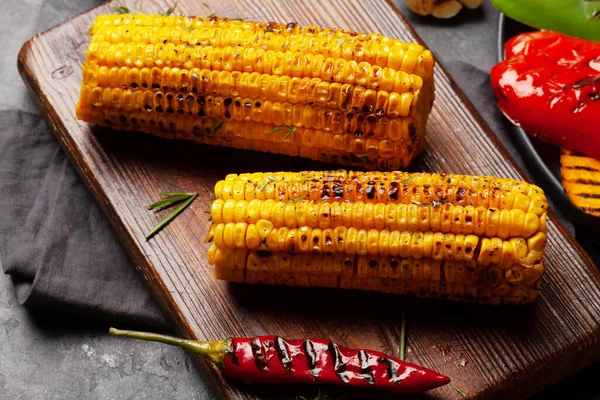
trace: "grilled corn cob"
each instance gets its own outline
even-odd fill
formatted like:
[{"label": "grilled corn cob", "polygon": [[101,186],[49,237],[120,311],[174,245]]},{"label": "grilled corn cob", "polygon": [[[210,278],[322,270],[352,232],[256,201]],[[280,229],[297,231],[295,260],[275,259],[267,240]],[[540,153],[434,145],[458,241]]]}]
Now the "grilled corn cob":
[{"label": "grilled corn cob", "polygon": [[524,182],[508,179],[445,174],[325,171],[290,173],[259,173],[230,175],[215,185],[215,199],[210,208],[212,226],[207,240],[213,242],[209,252],[209,262],[214,265],[216,278],[237,282],[333,287],[372,290],[495,304],[529,302],[536,296],[544,269],[542,260],[546,239],[547,201],[541,188]]},{"label": "grilled corn cob", "polygon": [[595,216],[600,216],[600,161],[594,159],[583,155],[563,150],[560,158],[561,166],[561,174],[563,178],[563,186],[572,204],[588,214]]},{"label": "grilled corn cob", "polygon": [[406,166],[423,147],[426,121],[433,102],[433,55],[421,46],[374,34],[367,34],[292,24],[260,23],[213,18],[208,19],[137,14],[135,15],[100,15],[90,29],[92,37],[83,69],[83,80],[76,112],[78,118],[91,123],[126,130],[137,130],[164,137],[191,140],[202,143],[299,156],[333,163],[383,169],[398,169]]}]

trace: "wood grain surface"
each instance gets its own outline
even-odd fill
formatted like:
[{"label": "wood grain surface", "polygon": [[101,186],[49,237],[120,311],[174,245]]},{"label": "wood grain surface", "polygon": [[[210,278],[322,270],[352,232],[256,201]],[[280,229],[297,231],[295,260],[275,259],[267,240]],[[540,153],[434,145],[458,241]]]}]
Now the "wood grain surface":
[{"label": "wood grain surface", "polygon": [[[103,208],[133,260],[160,303],[167,310],[181,334],[189,338],[216,339],[228,336],[248,336],[271,333],[289,338],[326,337],[352,347],[364,347],[396,354],[402,312],[406,313],[408,324],[408,360],[438,370],[452,378],[452,384],[431,392],[421,398],[463,398],[452,386],[460,387],[468,398],[522,399],[600,358],[600,275],[589,258],[551,213],[546,260],[545,290],[531,306],[494,307],[416,299],[378,293],[239,285],[214,280],[212,268],[207,264],[204,237],[210,224],[204,213],[213,197],[212,186],[230,172],[326,169],[330,166],[295,158],[217,148],[160,139],[137,133],[123,133],[92,127],[75,119],[74,110],[81,80],[81,66],[89,40],[87,30],[97,14],[110,13],[115,4],[108,3],[76,17],[26,42],[18,59],[23,78],[38,97],[53,129],[93,194]],[[436,72],[436,100],[427,131],[426,151],[412,164],[412,170],[526,178],[445,71],[438,64]],[[181,0],[174,14],[207,15],[214,11],[216,15],[251,20],[293,22],[377,32],[408,41],[421,41],[391,4],[377,0],[289,0],[205,1]],[[215,369],[199,360],[204,377],[214,383],[225,399],[294,398],[299,394],[306,396],[316,392],[306,388],[249,386],[223,380]],[[162,232],[146,243],[143,235],[165,215],[148,212],[144,206],[158,199],[160,191],[199,192],[198,200]],[[329,388],[325,390],[333,397],[373,399],[388,398],[381,394]],[[150,1],[127,5],[148,12],[163,12],[171,4]]]}]

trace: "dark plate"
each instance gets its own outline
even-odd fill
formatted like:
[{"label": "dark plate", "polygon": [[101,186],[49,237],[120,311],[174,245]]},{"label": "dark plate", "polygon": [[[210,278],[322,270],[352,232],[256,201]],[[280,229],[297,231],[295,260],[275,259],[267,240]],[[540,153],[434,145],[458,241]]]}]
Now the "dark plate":
[{"label": "dark plate", "polygon": [[[564,215],[576,224],[586,226],[600,232],[600,218],[588,215],[572,205],[563,188],[560,172],[560,151],[557,147],[549,145],[528,135],[525,131],[514,125],[513,132],[516,145],[529,169],[551,199]],[[504,44],[511,38],[518,34],[534,30],[535,29],[515,21],[501,14],[499,21],[498,48],[498,61],[504,60]]]}]

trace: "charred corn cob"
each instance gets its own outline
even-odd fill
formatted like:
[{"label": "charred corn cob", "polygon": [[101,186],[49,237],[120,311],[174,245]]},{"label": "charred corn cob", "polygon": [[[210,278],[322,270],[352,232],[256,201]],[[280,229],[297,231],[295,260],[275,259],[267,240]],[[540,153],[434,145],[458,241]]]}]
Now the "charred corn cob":
[{"label": "charred corn cob", "polygon": [[561,174],[563,178],[563,186],[572,204],[588,214],[595,216],[600,216],[600,161],[583,155],[563,150],[560,158],[561,166]]},{"label": "charred corn cob", "polygon": [[76,112],[78,118],[91,123],[126,130],[137,130],[164,137],[191,140],[202,143],[291,155],[335,163],[369,168],[394,169],[405,167],[423,147],[426,121],[433,102],[433,55],[421,46],[374,34],[367,34],[292,24],[260,23],[213,18],[208,19],[137,14],[135,15],[100,15],[90,29],[92,37],[83,69],[83,80]]},{"label": "charred corn cob", "polygon": [[536,296],[544,269],[542,259],[546,238],[547,201],[543,192],[538,186],[510,179],[443,174],[326,171],[290,173],[261,173],[230,175],[215,185],[215,199],[210,208],[212,226],[207,239],[212,242],[209,257],[217,278],[237,282],[333,287],[370,290],[489,303],[522,303],[530,301]]}]

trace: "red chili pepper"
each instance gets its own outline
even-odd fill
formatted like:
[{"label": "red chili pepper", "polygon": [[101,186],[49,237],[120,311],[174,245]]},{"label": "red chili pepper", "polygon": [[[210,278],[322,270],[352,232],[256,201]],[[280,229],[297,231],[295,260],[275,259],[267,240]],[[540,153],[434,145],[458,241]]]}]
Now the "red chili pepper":
[{"label": "red chili pepper", "polygon": [[110,328],[111,335],[161,342],[179,346],[210,359],[221,368],[224,375],[250,383],[269,384],[328,384],[358,387],[369,387],[396,393],[419,393],[450,383],[449,378],[431,370],[391,357],[381,352],[370,350],[356,350],[340,346],[334,342],[323,340],[285,340],[276,336],[262,336],[251,338],[235,338],[212,342],[203,342],[183,339],[146,332],[124,331]]},{"label": "red chili pepper", "polygon": [[491,71],[491,80],[500,109],[515,123],[519,125],[532,136],[566,149],[582,153],[600,160],[600,43],[583,40],[548,31],[540,31],[518,35],[506,43],[506,60],[493,67]]}]

